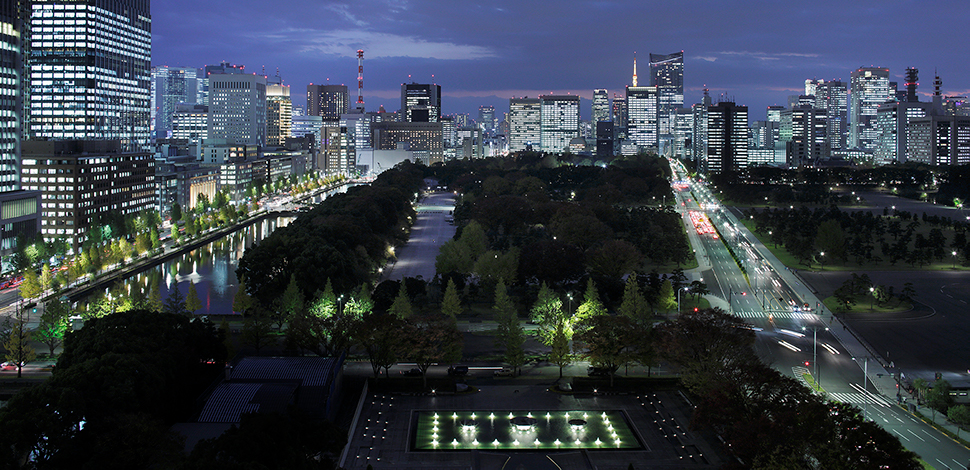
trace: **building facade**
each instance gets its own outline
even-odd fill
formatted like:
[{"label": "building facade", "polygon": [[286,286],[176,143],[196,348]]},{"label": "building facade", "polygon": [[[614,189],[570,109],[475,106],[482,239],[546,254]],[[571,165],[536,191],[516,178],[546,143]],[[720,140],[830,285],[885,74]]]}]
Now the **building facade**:
[{"label": "building facade", "polygon": [[33,0],[31,4],[30,69],[30,135],[35,138],[72,139],[98,139],[119,140],[126,151],[150,149],[150,104],[151,13],[148,0],[95,0],[83,2],[67,2],[59,0]]},{"label": "building facade", "polygon": [[746,106],[739,106],[732,102],[724,101],[709,107],[707,114],[707,154],[701,165],[702,171],[708,174],[716,174],[728,171],[735,172],[747,168],[748,130],[748,110]]},{"label": "building facade", "polygon": [[932,165],[963,165],[970,164],[970,116],[946,116],[932,115],[910,120],[908,129],[907,148],[908,160],[920,162]]},{"label": "building facade", "polygon": [[611,120],[611,112],[609,100],[608,90],[604,89],[594,89],[593,93],[591,113],[592,118],[591,121],[594,128],[598,122],[609,121]]},{"label": "building facade", "polygon": [[372,124],[372,140],[375,150],[395,150],[399,148],[399,144],[403,144],[409,151],[426,153],[429,164],[443,161],[443,146],[442,127],[440,122],[381,122]]},{"label": "building facade", "polygon": [[284,145],[287,138],[291,137],[292,119],[292,102],[290,96],[290,86],[284,85],[280,81],[276,83],[268,83],[266,88],[267,104],[267,138],[266,145],[280,147]]},{"label": "building facade", "polygon": [[0,192],[19,190],[20,164],[20,149],[22,134],[22,127],[25,121],[25,99],[28,82],[24,74],[25,49],[28,45],[28,10],[26,1],[7,1],[0,3]]},{"label": "building facade", "polygon": [[197,77],[198,69],[192,68],[161,66],[156,66],[151,69],[152,78],[151,85],[151,134],[153,139],[166,138],[170,137],[173,130],[173,117],[180,104],[197,104]]},{"label": "building facade", "polygon": [[420,84],[412,82],[411,84],[401,84],[401,122],[438,122],[441,115],[441,86],[434,84]]},{"label": "building facade", "polygon": [[851,73],[850,83],[851,87],[850,99],[851,103],[849,119],[850,127],[848,147],[866,150],[874,150],[878,133],[876,126],[877,111],[878,107],[892,98],[889,83],[889,68],[871,67],[861,67]]},{"label": "building facade", "polygon": [[684,102],[684,88],[683,81],[684,67],[683,50],[670,54],[650,54],[650,66],[651,80],[650,85],[656,87],[657,93],[657,127],[658,143],[666,155],[672,150],[675,131],[677,110],[683,108]]},{"label": "building facade", "polygon": [[330,121],[334,122],[339,121],[342,114],[348,113],[349,105],[349,100],[348,89],[346,85],[317,85],[311,84],[307,86],[307,114],[309,115],[322,117],[324,121]]},{"label": "building facade", "polygon": [[567,151],[571,140],[579,135],[580,97],[573,95],[543,95],[539,97],[541,102],[540,129],[540,147],[543,152],[560,153]]},{"label": "building facade", "polygon": [[541,100],[537,98],[524,98],[510,98],[510,108],[509,117],[510,123],[509,152],[517,152],[532,149],[538,150],[541,139]]},{"label": "building facade", "polygon": [[846,148],[846,143],[848,92],[845,83],[838,80],[830,81],[818,80],[815,85],[815,107],[826,111],[827,131],[831,148]]},{"label": "building facade", "polygon": [[658,122],[657,118],[658,102],[657,87],[628,87],[626,89],[626,107],[627,111],[626,138],[632,141],[642,149],[658,149]]},{"label": "building facade", "polygon": [[237,144],[262,146],[266,145],[267,127],[266,76],[245,74],[210,74],[209,78],[208,138],[225,139]]},{"label": "building facade", "polygon": [[796,168],[806,166],[816,166],[820,161],[830,158],[830,149],[827,134],[828,127],[825,110],[815,108],[809,105],[804,105],[781,111],[780,138],[786,149],[786,162],[789,168]]}]

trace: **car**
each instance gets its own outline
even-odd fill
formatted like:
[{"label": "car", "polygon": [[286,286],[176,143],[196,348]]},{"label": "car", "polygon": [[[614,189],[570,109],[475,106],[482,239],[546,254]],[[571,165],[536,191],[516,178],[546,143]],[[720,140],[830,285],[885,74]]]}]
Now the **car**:
[{"label": "car", "polygon": [[[16,370],[18,366],[17,366],[16,362],[8,362],[10,361],[0,364],[0,370]],[[26,364],[22,363],[21,362],[21,367]]]},{"label": "car", "polygon": [[415,367],[405,371],[401,371],[401,373],[405,376],[409,377],[420,376],[423,374],[420,368]]},{"label": "car", "polygon": [[464,376],[468,374],[468,366],[450,366],[447,372],[449,376],[454,376],[459,377]]},{"label": "car", "polygon": [[504,367],[499,370],[494,371],[494,376],[499,377],[510,377],[514,376],[515,371],[514,368],[508,367]]},{"label": "car", "polygon": [[587,371],[588,376],[592,377],[597,376],[608,376],[612,373],[609,368],[599,367],[594,367],[590,366]]}]

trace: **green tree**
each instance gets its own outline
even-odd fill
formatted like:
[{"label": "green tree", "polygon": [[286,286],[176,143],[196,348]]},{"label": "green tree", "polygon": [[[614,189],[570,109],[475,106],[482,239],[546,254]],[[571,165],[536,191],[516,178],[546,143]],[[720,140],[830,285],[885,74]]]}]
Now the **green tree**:
[{"label": "green tree", "polygon": [[33,298],[37,296],[41,293],[41,287],[36,273],[32,268],[28,268],[23,276],[23,280],[19,288],[20,296],[25,300]]},{"label": "green tree", "polygon": [[948,419],[955,424],[957,424],[958,436],[959,438],[959,431],[965,426],[970,425],[970,406],[964,405],[959,405],[955,406],[952,406],[948,409],[947,414]]},{"label": "green tree", "polygon": [[549,361],[559,367],[559,378],[561,379],[563,375],[563,367],[572,363],[572,356],[569,341],[566,331],[567,326],[565,322],[558,322],[553,334],[551,349],[549,355]]},{"label": "green tree", "polygon": [[160,248],[161,244],[160,237],[157,229],[154,225],[150,230],[149,234],[150,240],[150,245],[151,249],[156,249]]},{"label": "green tree", "polygon": [[937,411],[945,413],[953,403],[953,399],[950,394],[952,387],[950,383],[943,379],[937,379],[933,384],[932,388],[926,393],[926,403],[933,411],[934,420]]},{"label": "green tree", "polygon": [[190,280],[190,284],[189,288],[188,293],[185,300],[185,307],[188,311],[190,316],[195,314],[195,312],[201,309],[203,305],[200,299],[195,285],[193,280]]},{"label": "green tree", "polygon": [[451,317],[452,318],[456,318],[462,311],[461,303],[454,280],[449,279],[444,296],[441,309],[442,313]]},{"label": "green tree", "polygon": [[274,317],[277,323],[277,330],[282,331],[283,324],[293,318],[300,314],[304,307],[304,297],[297,284],[295,275],[291,275],[290,281],[280,300],[280,306],[278,314]]},{"label": "green tree", "polygon": [[173,228],[175,228],[178,221],[182,219],[182,209],[180,204],[176,202],[172,204],[171,211],[171,219],[173,224]]},{"label": "green tree", "polygon": [[658,296],[658,306],[663,312],[668,312],[677,308],[677,302],[670,279],[664,281],[662,282]]},{"label": "green tree", "polygon": [[253,306],[253,298],[248,294],[244,278],[240,277],[236,293],[235,293],[232,307],[234,313],[244,314]]},{"label": "green tree", "polygon": [[413,313],[412,305],[409,299],[406,287],[406,283],[401,281],[399,291],[388,312],[398,318],[403,320],[409,318]]},{"label": "green tree", "polygon": [[587,288],[584,294],[584,301],[579,305],[573,318],[572,323],[575,329],[580,324],[595,316],[605,315],[607,312],[605,307],[600,300],[597,288],[594,281],[590,278],[587,284]]},{"label": "green tree", "polygon": [[346,304],[343,314],[356,320],[362,319],[363,317],[372,313],[374,307],[374,303],[371,297],[369,284],[365,282],[359,288],[357,294],[352,297]]},{"label": "green tree", "polygon": [[562,299],[544,282],[540,286],[537,300],[530,311],[532,322],[538,325],[538,339],[544,344],[548,346],[552,346],[556,330],[561,326],[564,334],[566,335],[567,341],[572,337],[572,330],[567,313],[563,311]]},{"label": "green tree", "polygon": [[52,286],[54,279],[49,263],[44,263],[41,270],[38,280],[41,290],[41,294],[52,288]]},{"label": "green tree", "polygon": [[170,314],[188,317],[191,318],[192,313],[187,309],[184,295],[181,293],[177,282],[172,284],[169,294],[164,303],[163,311]]},{"label": "green tree", "polygon": [[368,356],[375,378],[379,377],[382,369],[386,376],[389,368],[398,362],[398,357],[405,352],[410,340],[403,334],[405,321],[393,314],[374,314],[365,318],[359,325],[359,330],[356,335]]},{"label": "green tree", "polygon": [[504,281],[500,280],[496,287],[493,308],[494,317],[497,322],[496,346],[503,349],[505,361],[517,372],[525,362],[525,355],[523,347],[525,340],[523,329],[518,317],[514,303],[508,295]]},{"label": "green tree", "polygon": [[622,301],[618,311],[619,314],[631,319],[638,324],[651,324],[653,320],[653,315],[648,303],[640,291],[636,274],[631,274],[628,278],[625,285]]},{"label": "green tree", "polygon": [[519,263],[519,248],[512,248],[506,252],[494,251],[488,251],[481,255],[476,261],[473,270],[481,279],[486,289],[490,286],[495,284],[501,279],[515,279],[517,275]]},{"label": "green tree", "polygon": [[433,314],[415,318],[413,322],[405,329],[408,342],[404,349],[408,357],[415,362],[422,372],[423,386],[427,387],[426,372],[431,365],[437,363],[450,363],[461,359],[463,338],[455,320],[451,317],[440,314]]},{"label": "green tree", "polygon": [[64,337],[69,327],[70,309],[55,296],[45,303],[44,311],[39,320],[39,324],[33,334],[35,340],[49,347],[51,357],[55,355],[55,349],[61,345]]},{"label": "green tree", "polygon": [[846,244],[845,235],[839,221],[835,219],[829,219],[820,223],[817,230],[815,241],[816,255],[821,252],[825,253],[824,258],[834,260],[844,260],[846,255],[845,248]]},{"label": "green tree", "polygon": [[596,315],[587,318],[583,323],[575,338],[582,355],[588,359],[594,366],[606,368],[610,373],[610,386],[614,386],[614,378],[616,370],[632,359],[632,347],[637,330],[637,326],[631,319],[622,316],[602,315]]},{"label": "green tree", "polygon": [[35,359],[36,353],[30,344],[31,334],[27,326],[28,316],[25,308],[17,307],[8,338],[4,345],[6,352],[5,357],[7,361],[15,363],[17,367],[17,374],[18,378],[22,378],[22,368],[25,363]]},{"label": "green tree", "polygon": [[243,327],[240,336],[240,341],[243,345],[248,346],[254,349],[257,357],[263,348],[273,345],[277,342],[276,337],[272,331],[272,320],[268,310],[260,302],[254,302],[254,304],[249,310],[244,320]]}]

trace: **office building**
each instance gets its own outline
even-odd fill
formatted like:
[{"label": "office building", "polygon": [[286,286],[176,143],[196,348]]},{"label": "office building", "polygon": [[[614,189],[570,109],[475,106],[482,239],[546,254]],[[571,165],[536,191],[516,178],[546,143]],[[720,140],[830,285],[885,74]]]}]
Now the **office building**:
[{"label": "office building", "polygon": [[596,122],[596,158],[605,161],[609,161],[613,159],[615,145],[614,124],[612,121],[607,120]]},{"label": "office building", "polygon": [[650,85],[656,87],[657,99],[657,125],[658,145],[661,144],[663,154],[670,155],[676,120],[677,110],[683,108],[684,102],[684,88],[683,81],[684,67],[683,50],[670,54],[650,54],[650,68],[651,78]]},{"label": "office building", "polygon": [[846,148],[847,118],[847,106],[848,92],[845,83],[837,80],[831,81],[818,80],[815,86],[815,107],[826,111],[827,131],[831,148]]},{"label": "office building", "polygon": [[641,150],[650,149],[656,150],[658,145],[658,123],[657,119],[658,102],[657,87],[635,87],[627,86],[626,91],[626,138],[634,142]]},{"label": "office building", "polygon": [[612,112],[612,117],[614,124],[614,130],[617,140],[622,140],[626,139],[627,114],[626,97],[614,94],[611,108]]},{"label": "office building", "polygon": [[335,127],[324,127],[323,131],[323,140],[321,144],[321,157],[323,160],[321,168],[330,174],[353,174],[356,169],[356,152],[355,141],[352,130],[348,132],[348,127],[345,125]]},{"label": "office building", "polygon": [[23,125],[25,121],[25,100],[28,82],[24,73],[24,63],[27,57],[24,50],[28,46],[27,29],[28,22],[26,2],[14,1],[7,1],[0,3],[0,193],[19,189],[20,167],[19,159]]},{"label": "office building", "polygon": [[732,102],[724,101],[709,107],[707,113],[707,155],[701,162],[701,171],[708,174],[716,174],[726,172],[736,172],[747,168],[748,130],[748,110],[746,106],[738,106]]},{"label": "office building", "polygon": [[598,122],[607,121],[611,121],[611,112],[608,91],[605,89],[594,89],[593,93],[591,114],[592,118],[591,121],[593,126],[596,126]]},{"label": "office building", "polygon": [[207,65],[202,68],[200,76],[198,79],[199,89],[197,92],[197,98],[198,104],[208,105],[209,87],[209,75],[234,74],[241,74],[245,73],[245,66],[241,65],[235,65],[228,62],[221,62],[220,64],[214,65]]},{"label": "office building", "polygon": [[676,120],[675,120],[673,145],[671,149],[673,158],[688,159],[692,156],[692,137],[694,125],[694,117],[692,109],[688,108],[679,108],[675,114]]},{"label": "office building", "polygon": [[509,117],[510,123],[509,146],[509,152],[516,152],[533,149],[539,150],[541,138],[541,100],[537,98],[526,98],[510,98],[510,108]]},{"label": "office building", "polygon": [[479,116],[478,127],[487,135],[492,135],[495,131],[495,110],[494,106],[489,106],[483,105],[479,107]]},{"label": "office building", "polygon": [[870,67],[861,67],[851,73],[850,83],[851,87],[849,117],[850,127],[848,147],[866,150],[874,150],[878,131],[875,125],[878,107],[893,97],[890,92],[888,68]]},{"label": "office building", "polygon": [[181,67],[158,66],[151,69],[152,80],[151,85],[151,134],[153,139],[162,139],[170,137],[173,129],[172,119],[179,104],[196,104],[198,92],[198,69]]},{"label": "office building", "polygon": [[346,85],[317,85],[311,84],[307,86],[307,115],[321,116],[324,121],[337,122],[340,120],[340,116],[348,113],[349,105],[348,89]]},{"label": "office building", "polygon": [[451,116],[442,116],[439,122],[442,122],[443,145],[447,149],[455,146],[457,141],[457,129],[455,125],[454,118]]},{"label": "office building", "polygon": [[[412,82],[411,84],[401,84],[401,106],[400,110],[402,114],[399,119],[403,122],[438,122],[441,112],[441,86],[434,84],[420,84]],[[468,124],[463,123],[462,127]]]},{"label": "office building", "polygon": [[209,98],[208,137],[216,139],[226,139],[236,144],[245,145],[265,146],[267,133],[267,105],[266,96],[267,80],[265,76],[233,73],[231,74],[210,74],[208,78],[209,82]]},{"label": "office building", "polygon": [[951,116],[929,115],[924,117],[911,119],[908,126],[907,153],[907,160],[925,163],[931,165],[965,165],[970,164],[970,116]]},{"label": "office building", "polygon": [[579,135],[580,96],[571,95],[541,95],[540,100],[540,147],[543,152],[562,153],[567,151],[571,140]]},{"label": "office building", "polygon": [[918,69],[910,67],[906,71],[906,93],[902,96],[902,100],[887,102],[878,107],[875,125],[877,130],[877,137],[874,150],[874,164],[879,165],[895,163],[903,163],[907,161],[906,153],[909,123],[914,119],[921,118],[934,114],[942,114],[942,100],[934,100],[934,102],[920,102],[916,92],[918,84]]},{"label": "office building", "polygon": [[45,239],[66,238],[76,254],[83,243],[91,238],[91,230],[99,227],[103,215],[109,213],[128,215],[156,207],[154,155],[148,151],[126,151],[120,140],[71,140],[45,141],[35,140],[23,142],[22,172],[24,189],[39,190],[42,194],[42,210],[41,231]]},{"label": "office building", "polygon": [[789,168],[797,168],[805,166],[817,166],[821,160],[827,160],[830,156],[830,150],[827,135],[826,111],[810,105],[803,105],[781,111],[780,140],[785,144],[786,154],[786,162]]},{"label": "office building", "polygon": [[443,161],[443,147],[442,126],[440,122],[374,122],[372,126],[372,142],[375,150],[395,150],[401,148],[415,152],[427,165]]},{"label": "office building", "polygon": [[291,136],[292,120],[292,102],[290,96],[290,87],[283,84],[281,79],[277,76],[269,79],[266,89],[266,96],[267,102],[266,106],[267,118],[267,138],[266,145],[271,146],[280,147],[284,145],[287,138]]},{"label": "office building", "polygon": [[708,133],[707,127],[708,123],[708,111],[712,103],[708,89],[705,88],[701,102],[695,104],[691,107],[693,118],[693,129],[691,143],[691,148],[692,160],[699,163],[704,161],[707,153]]},{"label": "office building", "polygon": [[34,138],[119,140],[124,151],[148,150],[150,146],[149,128],[151,105],[150,101],[151,13],[148,0],[104,0],[92,1],[32,0],[31,5],[30,38],[30,102],[29,135]]},{"label": "office building", "polygon": [[189,147],[197,147],[200,142],[208,138],[208,107],[204,105],[194,104],[180,104],[176,106],[172,119],[172,139],[183,139],[187,141]]}]

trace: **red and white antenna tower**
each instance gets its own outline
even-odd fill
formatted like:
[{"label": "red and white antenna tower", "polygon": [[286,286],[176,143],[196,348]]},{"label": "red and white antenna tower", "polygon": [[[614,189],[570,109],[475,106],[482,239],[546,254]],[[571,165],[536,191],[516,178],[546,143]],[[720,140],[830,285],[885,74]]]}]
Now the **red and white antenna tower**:
[{"label": "red and white antenna tower", "polygon": [[363,64],[364,50],[357,50],[358,66],[358,88],[357,109],[363,111],[364,107],[363,92]]}]

